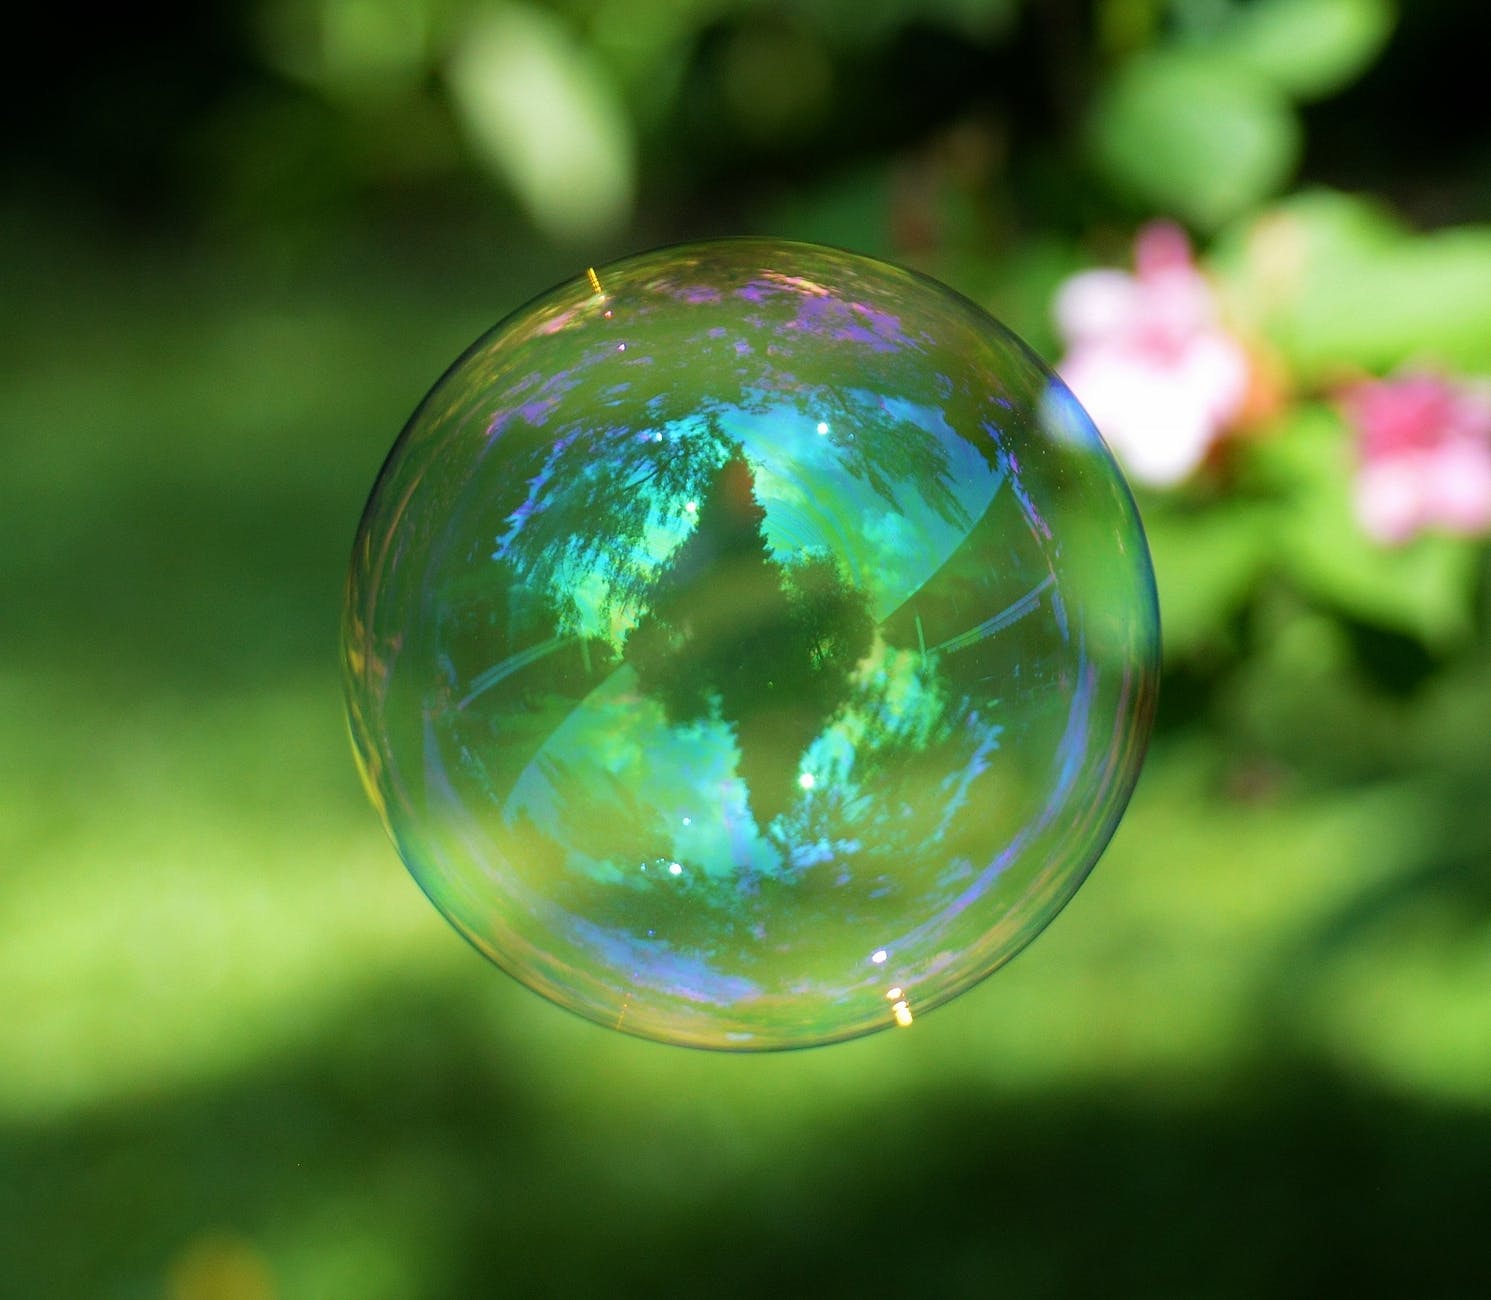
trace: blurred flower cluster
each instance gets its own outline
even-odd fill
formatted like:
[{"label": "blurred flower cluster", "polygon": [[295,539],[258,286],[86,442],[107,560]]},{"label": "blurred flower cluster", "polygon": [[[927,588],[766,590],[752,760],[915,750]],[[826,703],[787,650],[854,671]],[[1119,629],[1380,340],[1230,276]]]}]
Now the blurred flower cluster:
[{"label": "blurred flower cluster", "polygon": [[1249,387],[1249,357],[1240,340],[1225,327],[1215,294],[1193,260],[1188,238],[1176,224],[1156,223],[1142,229],[1135,248],[1135,274],[1103,269],[1082,272],[1063,284],[1056,299],[1056,319],[1070,349],[1059,370],[1135,478],[1149,484],[1169,487],[1193,473],[1215,443],[1239,423]]},{"label": "blurred flower cluster", "polygon": [[1381,204],[1365,197],[1314,189],[1244,206],[1212,232],[1202,255],[1174,218],[1140,224],[1128,256],[1069,272],[1051,285],[1049,304],[1059,373],[1084,405],[1138,490],[1164,586],[1170,652],[1181,658],[1217,644],[1228,623],[1283,594],[1358,626],[1409,639],[1437,655],[1470,643],[1486,572],[1486,537],[1491,534],[1491,298],[1491,226],[1415,231]]},{"label": "blurred flower cluster", "polygon": [[1471,386],[1435,375],[1409,373],[1386,381],[1365,381],[1346,390],[1341,400],[1357,436],[1361,459],[1356,484],[1357,513],[1366,531],[1383,542],[1400,543],[1429,528],[1474,535],[1491,530],[1491,396],[1484,385]]},{"label": "blurred flower cluster", "polygon": [[[1278,414],[1278,400],[1249,401],[1274,378],[1230,318],[1220,290],[1196,262],[1186,232],[1172,221],[1154,221],[1138,231],[1132,272],[1107,268],[1084,270],[1063,281],[1055,294],[1054,317],[1067,351],[1057,367],[1133,478],[1152,488],[1173,488],[1195,475],[1226,437],[1262,428]],[[1402,545],[1426,530],[1473,537],[1491,532],[1491,384],[1412,367],[1385,377],[1361,378],[1339,385],[1334,395],[1355,454],[1354,498],[1357,520],[1370,538],[1387,545]],[[1287,395],[1298,404],[1320,395],[1297,390]]]}]

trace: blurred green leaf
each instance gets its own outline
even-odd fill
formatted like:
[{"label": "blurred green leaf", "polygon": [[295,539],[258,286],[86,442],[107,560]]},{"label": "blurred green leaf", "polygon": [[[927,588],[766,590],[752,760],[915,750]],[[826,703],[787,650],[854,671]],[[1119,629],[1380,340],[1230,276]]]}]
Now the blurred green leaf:
[{"label": "blurred green leaf", "polygon": [[1469,372],[1491,371],[1491,227],[1468,227],[1425,235],[1410,235],[1373,205],[1345,195],[1314,193],[1289,201],[1249,227],[1245,237],[1222,242],[1216,263],[1233,282],[1242,308],[1279,348],[1299,376],[1308,381],[1328,380],[1345,369],[1384,371],[1410,362]]},{"label": "blurred green leaf", "polygon": [[1167,658],[1181,659],[1216,644],[1229,620],[1244,607],[1271,557],[1276,529],[1276,508],[1268,503],[1233,500],[1206,508],[1156,501],[1145,506],[1144,517],[1160,600],[1164,645]]},{"label": "blurred green leaf", "polygon": [[746,138],[762,143],[790,141],[819,122],[828,111],[832,90],[832,66],[819,34],[806,24],[779,22],[746,25],[731,35],[722,58],[722,92],[735,124]]},{"label": "blurred green leaf", "polygon": [[581,240],[603,233],[629,216],[635,183],[635,149],[630,124],[603,65],[549,13],[524,5],[507,5],[476,11],[447,69],[451,94],[472,146],[484,162],[510,185],[535,222],[548,234],[562,239]]},{"label": "blurred green leaf", "polygon": [[1405,354],[1428,353],[1446,365],[1472,370],[1491,369],[1491,227],[1471,227],[1443,231],[1407,244],[1384,270],[1384,281],[1379,287],[1377,307],[1398,325],[1400,347]]},{"label": "blurred green leaf", "polygon": [[1150,43],[1162,19],[1160,0],[1103,0],[1094,14],[1098,48],[1112,54],[1126,54],[1134,52]]},{"label": "blurred green leaf", "polygon": [[[694,5],[699,12],[692,25],[702,30],[723,11],[769,13],[795,12],[837,46],[863,48],[886,44],[896,32],[914,24],[937,26],[980,42],[999,38],[1011,28],[1018,14],[1021,0],[885,0],[869,5],[860,0],[822,0],[782,5],[773,0],[669,0],[662,8]],[[626,5],[630,13],[644,8],[632,0],[611,0]]]},{"label": "blurred green leaf", "polygon": [[917,4],[905,6],[905,17],[936,22],[976,40],[986,40],[1004,35],[1013,24],[1017,10],[1016,0],[921,0]]},{"label": "blurred green leaf", "polygon": [[1353,512],[1351,493],[1355,467],[1339,416],[1323,404],[1302,406],[1272,437],[1255,445],[1255,464],[1290,498],[1290,509],[1280,513],[1274,538],[1275,562],[1282,573],[1327,606],[1370,624],[1409,634],[1429,646],[1443,649],[1462,641],[1470,631],[1477,563],[1475,548],[1462,540],[1426,534],[1407,546],[1387,548],[1365,535]]},{"label": "blurred green leaf", "polygon": [[763,226],[786,238],[821,243],[884,258],[894,254],[890,241],[891,211],[891,174],[881,165],[854,167],[810,187],[800,186],[766,205],[760,219]]},{"label": "blurred green leaf", "polygon": [[1389,0],[1262,0],[1234,9],[1234,17],[1218,31],[1214,49],[1229,60],[1257,74],[1296,99],[1311,99],[1326,96],[1346,86],[1373,62],[1389,39],[1395,15]]},{"label": "blurred green leaf", "polygon": [[409,89],[425,71],[436,13],[431,0],[271,0],[256,13],[259,41],[269,62],[282,72],[339,97],[375,97]]},{"label": "blurred green leaf", "polygon": [[1286,100],[1273,85],[1227,60],[1203,53],[1170,50],[1146,53],[1124,64],[1097,104],[1091,127],[1091,144],[1098,165],[1118,187],[1140,203],[1211,229],[1247,210],[1282,185],[1292,171],[1300,151],[1300,128]]},{"label": "blurred green leaf", "polygon": [[969,271],[951,275],[937,267],[938,277],[986,306],[996,318],[1016,332],[1033,350],[1053,361],[1059,357],[1064,347],[1055,327],[1052,306],[1061,283],[1091,266],[1080,250],[1056,235],[1023,240],[1015,253],[1004,253],[989,265],[988,289]]}]

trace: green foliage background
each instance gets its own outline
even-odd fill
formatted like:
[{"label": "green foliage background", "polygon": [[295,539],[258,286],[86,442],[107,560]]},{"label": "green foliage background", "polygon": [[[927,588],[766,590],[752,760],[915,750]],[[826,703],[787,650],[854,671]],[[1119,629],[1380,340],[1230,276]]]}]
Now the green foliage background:
[{"label": "green foliage background", "polygon": [[[0,751],[0,1296],[236,1298],[704,1295],[1161,1296],[1485,1294],[1491,1271],[1479,1239],[1491,1152],[1491,620],[1484,548],[1435,536],[1389,552],[1366,541],[1349,513],[1352,452],[1327,394],[1338,378],[1424,360],[1473,378],[1491,365],[1491,133],[1451,88],[1479,85],[1491,19],[1473,0],[987,0],[567,0],[549,5],[443,0],[245,0],[41,17],[28,77],[11,78],[0,232]],[[356,783],[342,724],[335,637],[346,553],[365,494],[407,411],[484,327],[557,279],[644,245],[746,230],[817,239],[919,265],[985,304],[1052,357],[1051,290],[1080,266],[1124,260],[1134,224],[1157,213],[1185,220],[1291,381],[1271,432],[1215,478],[1145,500],[1168,631],[1167,677],[1153,758],[1109,855],[1049,933],[1005,973],[909,1030],[812,1053],[741,1059],[671,1050],[594,1029],[493,972],[444,925],[402,870]],[[1297,257],[1282,288],[1260,269],[1259,232],[1286,230]]]}]

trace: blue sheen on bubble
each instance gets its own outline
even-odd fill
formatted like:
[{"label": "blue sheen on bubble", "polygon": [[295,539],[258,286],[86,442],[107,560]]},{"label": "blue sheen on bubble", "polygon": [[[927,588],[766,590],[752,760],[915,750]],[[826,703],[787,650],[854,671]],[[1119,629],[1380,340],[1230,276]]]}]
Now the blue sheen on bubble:
[{"label": "blue sheen on bubble", "polygon": [[807,1046],[905,1024],[979,982],[1033,939],[1077,889],[1109,839],[1136,780],[1153,714],[1159,630],[1148,552],[1130,494],[1095,429],[1057,377],[1010,333],[962,297],[926,278],[855,254],[752,238],[664,249],[575,277],[495,326],[438,382],[404,430],[377,480],[357,535],[344,616],[344,666],[353,744],[368,789],[412,874],[452,924],[493,961],[548,998],[602,1024],[661,1041],[738,1050]]}]

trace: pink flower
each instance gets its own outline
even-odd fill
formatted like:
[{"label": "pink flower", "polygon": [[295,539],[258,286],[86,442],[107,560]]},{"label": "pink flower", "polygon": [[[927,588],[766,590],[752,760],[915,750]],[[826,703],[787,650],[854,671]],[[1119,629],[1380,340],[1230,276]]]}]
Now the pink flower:
[{"label": "pink flower", "polygon": [[1238,419],[1249,393],[1249,356],[1239,341],[1222,327],[1214,290],[1195,265],[1185,233],[1170,223],[1154,222],[1138,232],[1134,275],[1106,268],[1072,276],[1058,291],[1054,316],[1069,349],[1057,369],[1119,457],[1138,480],[1160,486],[1176,484],[1195,470],[1214,443]]},{"label": "pink flower", "polygon": [[1427,528],[1462,534],[1477,534],[1491,530],[1491,393],[1425,374],[1361,383],[1343,393],[1343,407],[1358,431],[1360,462],[1355,488],[1355,505],[1361,524],[1371,536],[1384,543],[1403,543]]}]

